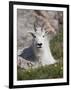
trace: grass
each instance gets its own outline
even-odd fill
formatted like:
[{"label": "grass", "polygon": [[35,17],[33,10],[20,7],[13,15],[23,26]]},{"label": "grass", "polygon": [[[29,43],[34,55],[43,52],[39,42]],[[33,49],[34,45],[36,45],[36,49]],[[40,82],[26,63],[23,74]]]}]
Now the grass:
[{"label": "grass", "polygon": [[62,78],[63,76],[63,29],[61,25],[60,28],[59,32],[50,42],[50,46],[52,54],[57,61],[58,58],[59,62],[56,64],[50,65],[46,66],[48,65],[44,66],[41,66],[37,68],[33,69],[33,68],[25,70],[19,67],[17,67],[17,79],[20,80],[26,80],[41,79],[47,79],[58,78]]},{"label": "grass", "polygon": [[62,26],[60,26],[60,30],[56,36],[50,41],[50,47],[52,54],[53,55],[55,59],[63,59],[63,30]]},{"label": "grass", "polygon": [[47,79],[58,78],[62,78],[63,76],[63,64],[61,63],[57,63],[59,64],[56,64],[48,66],[43,66],[33,69],[24,70],[18,67],[18,71],[17,73],[18,77],[17,75],[18,80],[27,80],[40,79]]}]

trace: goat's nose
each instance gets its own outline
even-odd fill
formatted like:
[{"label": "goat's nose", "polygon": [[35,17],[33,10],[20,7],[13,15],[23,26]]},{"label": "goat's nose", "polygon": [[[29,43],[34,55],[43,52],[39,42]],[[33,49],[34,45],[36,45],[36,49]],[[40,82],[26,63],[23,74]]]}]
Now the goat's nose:
[{"label": "goat's nose", "polygon": [[39,46],[40,46],[43,44],[41,43],[36,44]]}]

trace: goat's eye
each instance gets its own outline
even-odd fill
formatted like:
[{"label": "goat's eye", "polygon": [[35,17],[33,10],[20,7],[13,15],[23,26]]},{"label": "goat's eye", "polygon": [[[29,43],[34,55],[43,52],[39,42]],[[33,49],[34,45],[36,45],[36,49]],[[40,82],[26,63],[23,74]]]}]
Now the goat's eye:
[{"label": "goat's eye", "polygon": [[45,37],[44,34],[43,37]]},{"label": "goat's eye", "polygon": [[35,34],[34,37],[35,38],[36,38]]}]

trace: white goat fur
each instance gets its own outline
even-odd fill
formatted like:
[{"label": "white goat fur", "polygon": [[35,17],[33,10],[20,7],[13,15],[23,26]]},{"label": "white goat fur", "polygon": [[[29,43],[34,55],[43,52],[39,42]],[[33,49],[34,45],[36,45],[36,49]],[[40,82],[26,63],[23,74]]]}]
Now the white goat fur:
[{"label": "white goat fur", "polygon": [[[33,37],[33,45],[32,43],[33,50],[37,60],[35,61],[39,61],[42,65],[45,65],[48,64],[46,65],[53,64],[56,62],[51,53],[50,48],[49,41],[50,41],[48,37],[48,33],[47,35],[44,29],[42,31],[40,27],[38,28],[37,29],[34,33],[31,33]],[[42,47],[40,48],[37,47],[37,43],[42,43]],[[35,38],[34,39],[34,37],[35,37]]]}]

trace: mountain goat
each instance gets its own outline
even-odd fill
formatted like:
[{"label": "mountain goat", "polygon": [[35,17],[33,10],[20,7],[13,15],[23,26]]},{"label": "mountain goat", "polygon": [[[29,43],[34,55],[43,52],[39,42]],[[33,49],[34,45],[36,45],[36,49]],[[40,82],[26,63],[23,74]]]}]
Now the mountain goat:
[{"label": "mountain goat", "polygon": [[51,53],[50,48],[49,41],[50,41],[48,36],[48,32],[46,32],[46,30],[42,27],[37,27],[36,29],[35,27],[35,32],[34,33],[32,32],[29,33],[33,36],[33,41],[32,45],[33,51],[35,55],[36,59],[39,63],[43,65],[48,64],[46,65],[53,64],[56,62],[53,57]]},{"label": "mountain goat", "polygon": [[[37,10],[34,10],[33,14],[35,17],[38,22],[39,20],[39,27],[34,27],[35,31],[35,33],[31,33],[31,34],[33,37],[33,45],[32,43],[33,47],[33,50],[38,61],[43,65],[47,64],[50,65],[48,64],[52,64],[56,63],[56,61],[53,57],[51,53],[50,46],[50,41],[48,33],[50,32],[54,32],[52,33],[56,34],[56,32],[54,28],[52,26],[49,21],[49,17],[47,12],[46,11],[42,11],[41,9],[41,11]],[[43,22],[43,23],[41,26],[40,23]]]}]

